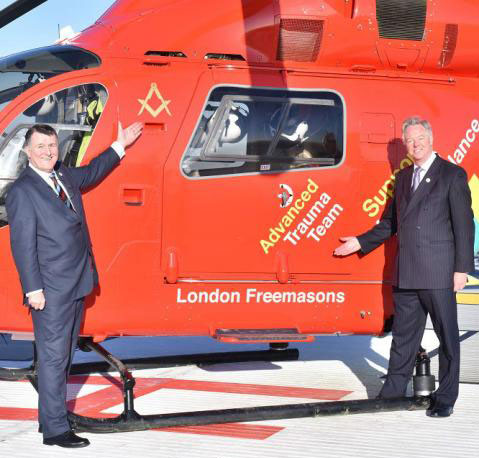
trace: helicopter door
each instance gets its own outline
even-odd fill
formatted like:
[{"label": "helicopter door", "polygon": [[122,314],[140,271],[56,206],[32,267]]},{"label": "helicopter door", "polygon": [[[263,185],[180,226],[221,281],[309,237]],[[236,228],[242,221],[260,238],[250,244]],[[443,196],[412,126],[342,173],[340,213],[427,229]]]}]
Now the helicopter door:
[{"label": "helicopter door", "polygon": [[345,143],[345,106],[341,95],[331,90],[295,90],[232,86],[205,87],[199,104],[193,104],[183,124],[192,126],[192,134],[180,136],[165,166],[165,200],[164,207],[163,266],[168,281],[275,281],[288,275],[311,276],[313,272],[342,272],[348,267],[331,257],[337,238],[332,231],[345,223],[342,215],[355,178],[343,170]]}]

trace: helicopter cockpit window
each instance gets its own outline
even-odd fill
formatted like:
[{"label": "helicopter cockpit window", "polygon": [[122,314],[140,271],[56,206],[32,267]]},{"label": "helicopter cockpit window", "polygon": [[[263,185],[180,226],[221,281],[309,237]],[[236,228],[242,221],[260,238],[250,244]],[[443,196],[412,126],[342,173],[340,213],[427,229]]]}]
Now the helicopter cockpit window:
[{"label": "helicopter cockpit window", "polygon": [[94,54],[90,52],[74,46],[66,45],[56,45],[36,49],[8,56],[0,59],[0,111],[12,100],[23,92],[35,85],[41,83],[51,77],[63,73],[78,70],[92,68],[100,66],[101,62],[100,58]]},{"label": "helicopter cockpit window", "polygon": [[26,131],[33,125],[39,123],[51,125],[57,131],[59,144],[59,159],[69,167],[76,167],[80,166],[92,136],[93,132],[107,101],[107,91],[101,84],[86,84],[64,89],[39,100],[14,119],[3,133],[0,142],[0,227],[8,223],[5,208],[5,199],[8,188],[18,176],[28,162],[27,157],[23,150],[24,139]]},{"label": "helicopter cockpit window", "polygon": [[337,94],[330,92],[316,92],[276,90],[230,87],[220,87],[212,91],[196,130],[182,161],[182,170],[187,176],[196,177],[275,171],[285,171],[309,167],[328,167],[338,165],[343,157],[344,130],[343,102]]}]

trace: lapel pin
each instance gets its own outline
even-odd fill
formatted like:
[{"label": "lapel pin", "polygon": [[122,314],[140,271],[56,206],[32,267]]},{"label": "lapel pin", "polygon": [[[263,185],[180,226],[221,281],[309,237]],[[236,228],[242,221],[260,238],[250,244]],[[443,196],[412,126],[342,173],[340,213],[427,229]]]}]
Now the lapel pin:
[{"label": "lapel pin", "polygon": [[426,178],[426,182],[429,183],[431,181],[430,178]]}]

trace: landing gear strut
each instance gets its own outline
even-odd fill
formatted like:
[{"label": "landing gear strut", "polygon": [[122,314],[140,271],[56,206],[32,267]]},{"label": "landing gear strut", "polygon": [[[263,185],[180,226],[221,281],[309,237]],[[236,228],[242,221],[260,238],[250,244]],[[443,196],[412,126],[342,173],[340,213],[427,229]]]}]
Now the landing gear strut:
[{"label": "landing gear strut", "polygon": [[415,396],[430,396],[434,392],[435,388],[435,377],[431,375],[430,366],[430,359],[426,351],[421,347],[419,352],[416,358],[416,373],[413,379],[413,391]]},{"label": "landing gear strut", "polygon": [[123,386],[124,411],[120,416],[122,421],[128,422],[131,421],[138,421],[141,417],[134,409],[134,395],[133,391],[136,381],[124,363],[114,356],[101,346],[95,343],[91,340],[84,340],[83,344],[91,351],[94,351],[119,373]]}]

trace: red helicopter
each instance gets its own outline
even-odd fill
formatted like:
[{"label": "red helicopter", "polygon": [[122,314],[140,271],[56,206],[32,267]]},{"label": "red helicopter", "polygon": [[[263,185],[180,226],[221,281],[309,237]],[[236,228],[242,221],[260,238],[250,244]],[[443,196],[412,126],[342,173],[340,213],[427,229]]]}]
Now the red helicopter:
[{"label": "red helicopter", "polygon": [[[49,123],[58,131],[62,161],[73,168],[86,163],[111,143],[119,118],[126,124],[138,120],[145,124],[144,132],[118,169],[84,197],[102,287],[89,297],[82,333],[85,345],[102,352],[97,343],[114,336],[207,335],[224,342],[283,344],[314,340],[314,334],[380,334],[388,328],[393,311],[390,288],[394,240],[368,256],[337,259],[332,254],[341,234],[370,227],[381,215],[392,196],[396,172],[412,163],[400,139],[401,120],[416,113],[433,123],[436,151],[467,170],[477,215],[479,211],[478,153],[479,149],[479,62],[475,56],[478,29],[479,5],[475,1],[415,0],[203,0],[118,0],[92,26],[61,43],[0,58],[0,246],[4,257],[0,267],[1,332],[25,338],[33,332],[27,310],[20,306],[21,290],[9,247],[9,225],[4,203],[8,188],[28,162],[22,150],[24,133],[33,123]],[[18,0],[0,13],[0,25],[6,24],[47,0]],[[478,303],[479,282],[472,272],[468,288],[461,293],[460,302]],[[125,388],[126,412],[133,412],[132,386]],[[119,361],[126,387],[133,378]],[[94,424],[76,419],[79,428]]]}]

